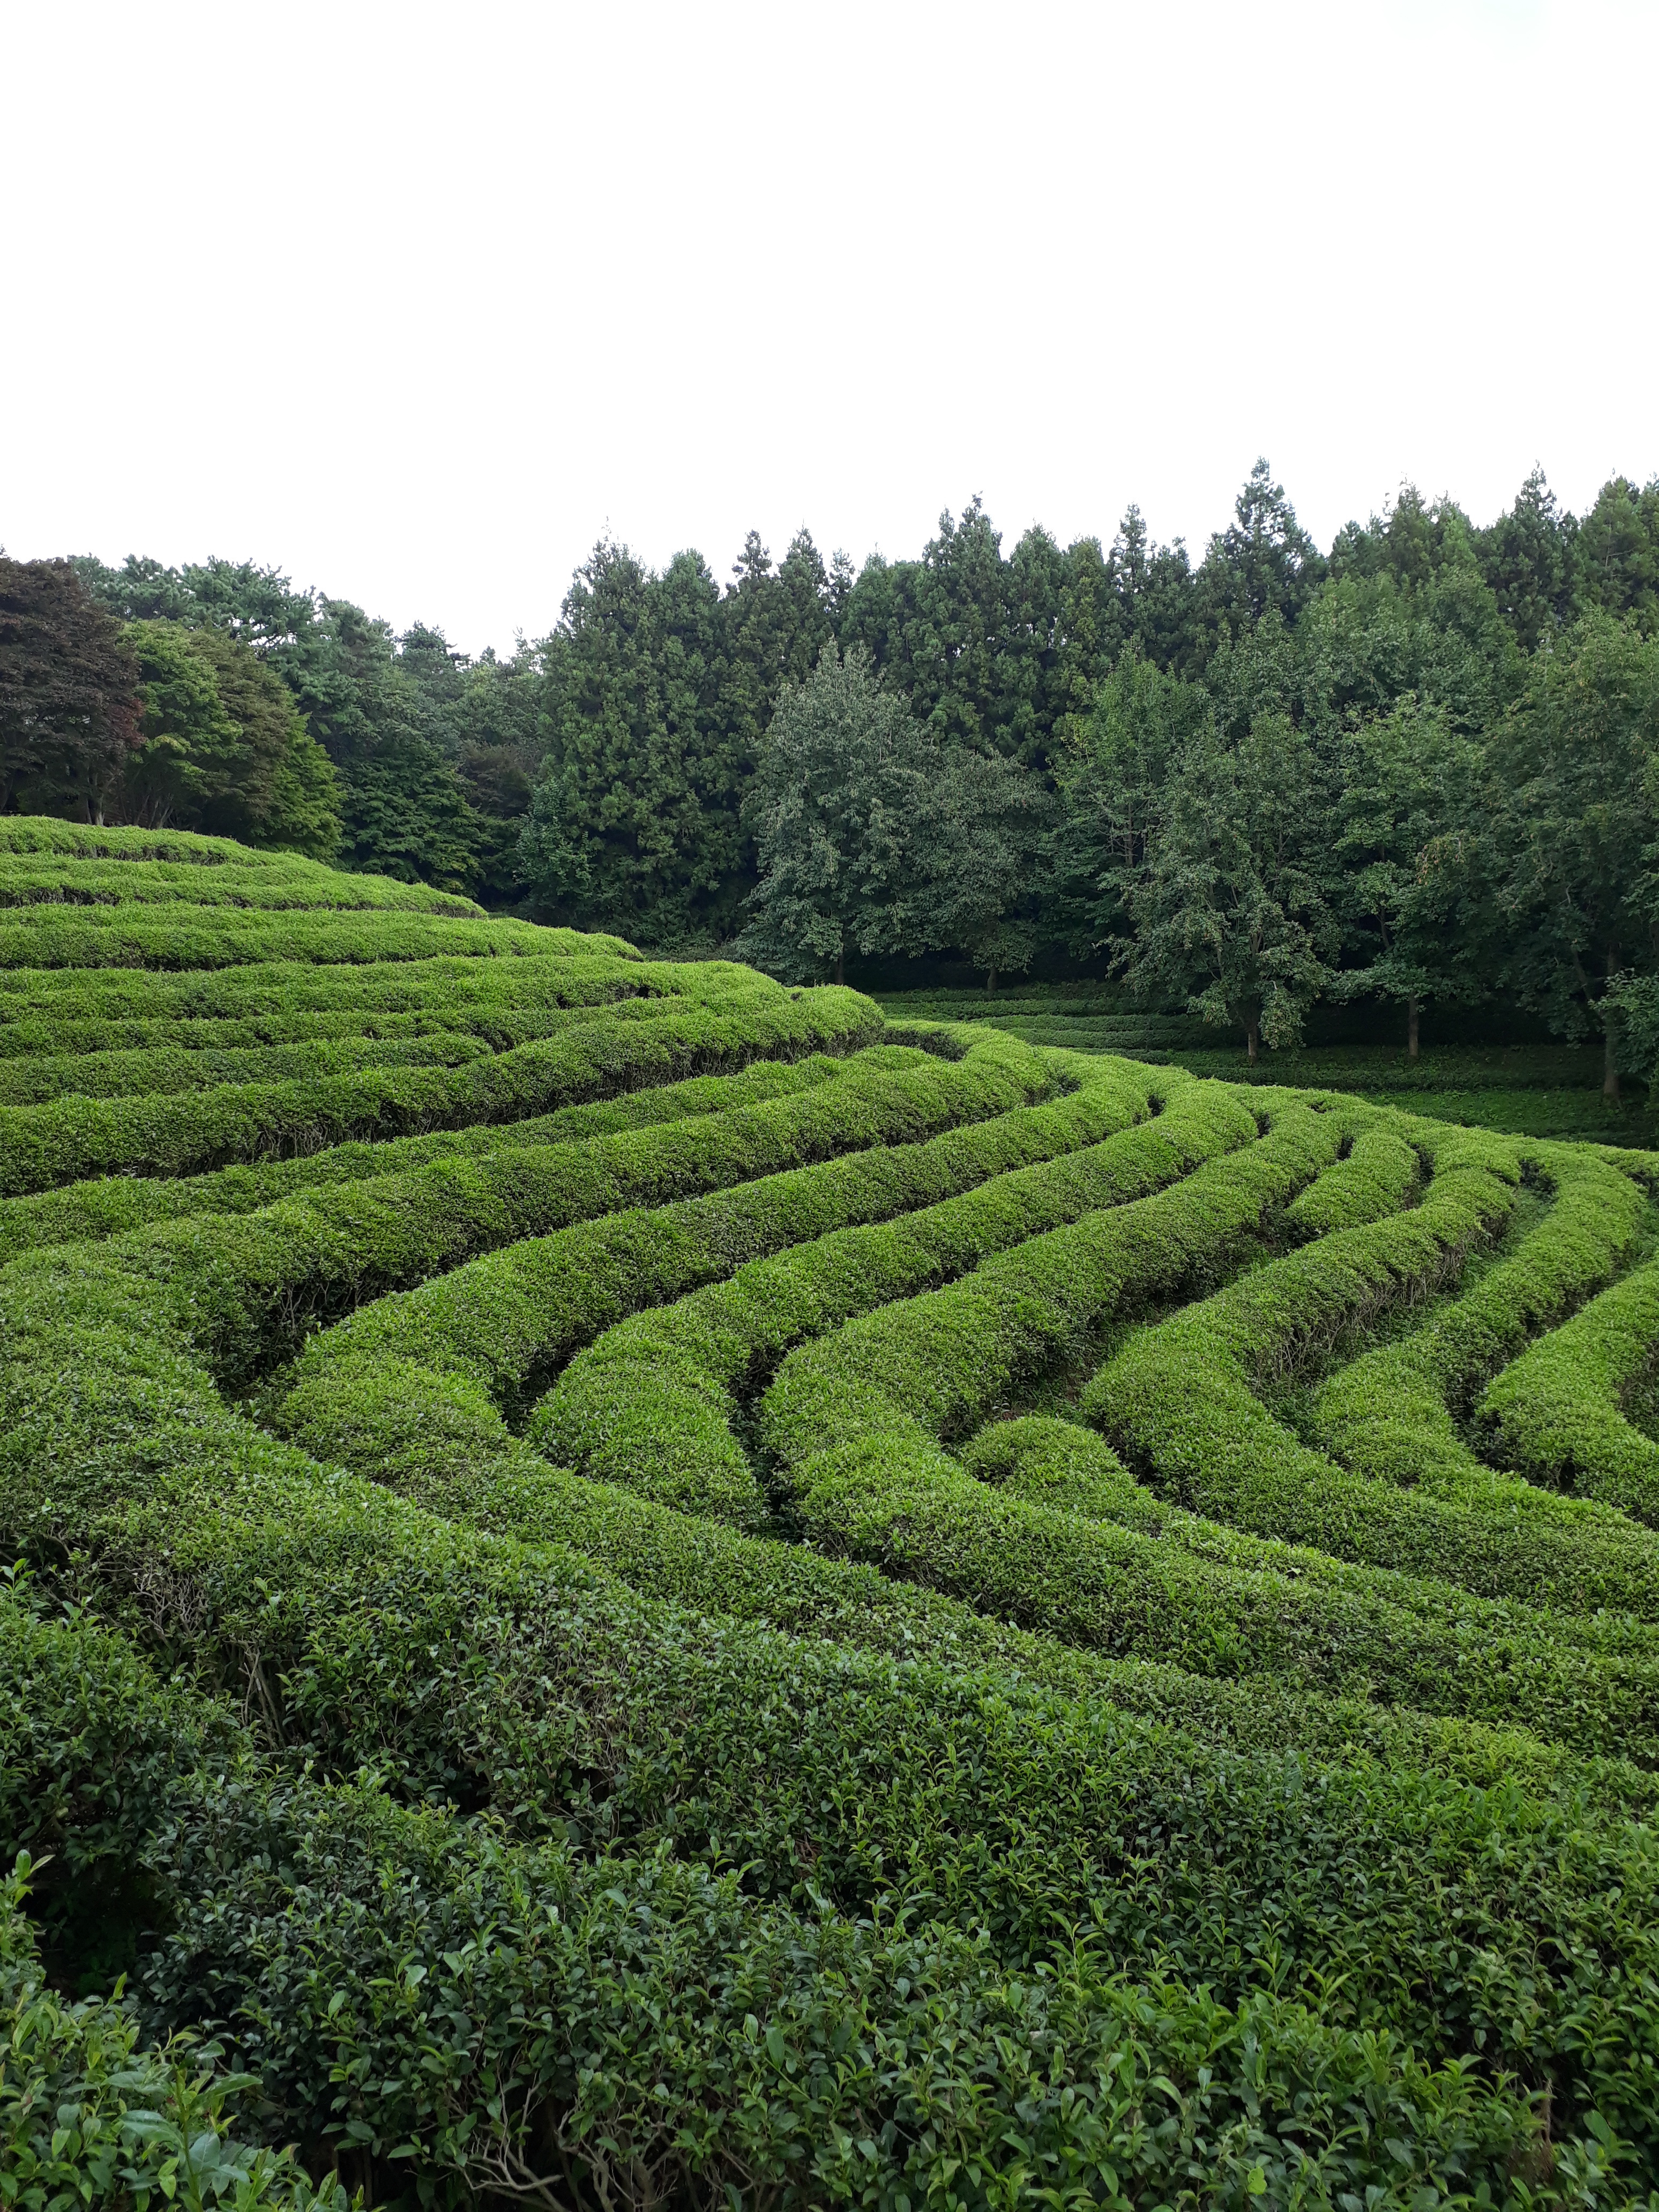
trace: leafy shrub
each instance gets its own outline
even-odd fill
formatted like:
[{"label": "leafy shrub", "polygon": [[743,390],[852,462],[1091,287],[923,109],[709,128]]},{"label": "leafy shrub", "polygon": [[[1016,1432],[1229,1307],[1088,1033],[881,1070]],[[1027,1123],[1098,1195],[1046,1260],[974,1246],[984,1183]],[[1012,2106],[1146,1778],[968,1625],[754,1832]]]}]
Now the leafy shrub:
[{"label": "leafy shrub", "polygon": [[[891,1027],[854,992],[789,992],[728,963],[647,961],[619,940],[488,921],[459,900],[204,838],[13,819],[0,824],[0,1557],[26,1559],[0,1595],[0,2204],[479,2204],[1066,2205],[1335,2204],[1344,2212],[1621,2205],[1659,2187],[1659,1681],[1652,1530],[1587,1489],[1645,1444],[1620,1412],[1653,1340],[1645,1270],[1595,1299],[1644,1243],[1651,1158],[1496,1138],[1400,1110],[1494,1076],[1494,1054],[1372,1066],[1393,1103],[1183,1073],[1188,1028],[1086,988],[915,1004]],[[1311,1054],[1273,1063],[1304,1086],[1340,1066]]]},{"label": "leafy shrub", "polygon": [[1563,1326],[1540,1339],[1494,1377],[1480,1401],[1480,1416],[1492,1428],[1504,1460],[1534,1481],[1551,1482],[1607,1503],[1650,1526],[1659,1522],[1659,1445],[1635,1426],[1622,1410],[1621,1397],[1650,1372],[1659,1345],[1659,1268],[1649,1263],[1595,1298]]}]

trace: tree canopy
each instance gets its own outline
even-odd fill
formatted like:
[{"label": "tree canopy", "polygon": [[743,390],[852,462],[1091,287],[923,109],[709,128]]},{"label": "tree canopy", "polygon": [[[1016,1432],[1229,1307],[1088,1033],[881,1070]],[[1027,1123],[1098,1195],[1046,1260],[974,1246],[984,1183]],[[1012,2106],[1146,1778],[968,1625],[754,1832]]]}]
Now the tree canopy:
[{"label": "tree canopy", "polygon": [[471,658],[428,622],[398,631],[360,607],[246,562],[0,563],[0,713],[9,805],[177,820],[458,890],[542,919],[611,927],[665,950],[744,946],[793,975],[933,952],[977,964],[988,983],[1032,962],[1113,969],[1132,990],[1227,1024],[1259,1048],[1295,1037],[1321,999],[1392,1006],[1413,1050],[1420,1018],[1498,1000],[1567,1036],[1602,1035],[1610,1085],[1638,1054],[1648,981],[1659,992],[1653,653],[1659,633],[1659,485],[1614,476],[1582,515],[1565,511],[1536,469],[1489,524],[1412,488],[1320,550],[1263,458],[1197,558],[1130,506],[1113,534],[1063,544],[1036,526],[1007,544],[978,498],[946,514],[915,558],[825,556],[803,528],[777,560],[752,531],[724,578],[692,549],[657,569],[607,537],[580,567],[547,635]]}]

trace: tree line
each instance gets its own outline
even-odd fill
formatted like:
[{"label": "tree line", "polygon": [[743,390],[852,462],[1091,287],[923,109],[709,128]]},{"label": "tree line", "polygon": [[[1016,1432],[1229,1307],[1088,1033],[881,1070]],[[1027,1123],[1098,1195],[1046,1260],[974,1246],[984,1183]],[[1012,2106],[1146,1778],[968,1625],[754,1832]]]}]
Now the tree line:
[{"label": "tree line", "polygon": [[404,632],[255,565],[0,562],[0,744],[8,806],[207,829],[461,890],[543,918],[614,928],[663,950],[728,945],[792,977],[844,975],[848,961],[938,952],[976,962],[990,981],[1038,961],[1108,962],[1139,995],[1233,1026],[1251,1051],[1294,1040],[1316,1000],[1361,995],[1394,1000],[1413,1048],[1421,1010],[1502,995],[1565,1035],[1602,1034],[1609,1085],[1659,1037],[1647,979],[1658,974],[1659,484],[1613,478],[1582,518],[1562,510],[1537,472],[1489,527],[1412,490],[1320,552],[1263,460],[1200,556],[1155,542],[1133,507],[1109,546],[1028,531],[1009,551],[976,500],[910,561],[824,559],[804,530],[776,563],[752,532],[724,586],[695,551],[655,571],[609,540],[594,548],[545,639],[469,659],[424,624]]}]

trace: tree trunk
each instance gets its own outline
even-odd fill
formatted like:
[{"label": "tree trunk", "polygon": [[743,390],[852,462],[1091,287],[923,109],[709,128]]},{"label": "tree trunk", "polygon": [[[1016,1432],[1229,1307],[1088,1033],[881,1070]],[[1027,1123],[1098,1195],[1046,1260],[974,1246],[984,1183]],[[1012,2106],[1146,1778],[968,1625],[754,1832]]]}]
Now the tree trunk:
[{"label": "tree trunk", "polygon": [[1620,1079],[1615,1051],[1613,1020],[1609,1017],[1604,1022],[1604,1061],[1602,1094],[1605,1099],[1618,1101],[1620,1097]]},{"label": "tree trunk", "polygon": [[1256,1063],[1258,1056],[1259,1030],[1257,1021],[1253,1019],[1247,1024],[1247,1052],[1249,1063],[1253,1066]]},{"label": "tree trunk", "polygon": [[1414,993],[1407,997],[1407,1059],[1414,1063],[1419,1057],[1419,1000]]},{"label": "tree trunk", "polygon": [[987,988],[988,996],[994,994],[998,970],[994,962],[988,968]]},{"label": "tree trunk", "polygon": [[838,986],[844,984],[844,945],[838,946],[836,968],[836,981]]}]

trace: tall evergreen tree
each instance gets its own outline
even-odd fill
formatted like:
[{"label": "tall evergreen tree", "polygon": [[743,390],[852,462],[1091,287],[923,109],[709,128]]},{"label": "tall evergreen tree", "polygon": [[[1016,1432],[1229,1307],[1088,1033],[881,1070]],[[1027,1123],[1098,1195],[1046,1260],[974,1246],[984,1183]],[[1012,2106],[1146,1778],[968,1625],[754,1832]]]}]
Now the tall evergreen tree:
[{"label": "tall evergreen tree", "polygon": [[1659,629],[1659,478],[1640,489],[1621,476],[1605,483],[1578,530],[1575,580],[1577,605],[1582,611],[1632,617],[1646,635]]},{"label": "tall evergreen tree", "polygon": [[543,910],[563,919],[603,923],[664,944],[720,933],[729,926],[740,879],[744,759],[720,713],[726,674],[720,592],[700,556],[679,554],[661,575],[653,575],[626,548],[603,540],[573,581],[557,630],[544,643],[544,714],[550,741],[546,771],[535,793],[521,847],[523,870]]},{"label": "tall evergreen tree", "polygon": [[1571,619],[1574,608],[1577,524],[1573,517],[1561,511],[1540,468],[1534,468],[1523,483],[1511,509],[1474,537],[1481,569],[1501,611],[1524,651],[1533,652],[1558,628]]},{"label": "tall evergreen tree", "polygon": [[139,741],[137,662],[117,621],[88,591],[77,571],[66,561],[15,562],[0,554],[0,777],[3,809],[52,811],[71,806],[88,821],[99,823]]},{"label": "tall evergreen tree", "polygon": [[1325,573],[1325,562],[1263,457],[1257,459],[1236,501],[1233,523],[1211,539],[1199,577],[1196,612],[1206,655],[1224,638],[1239,636],[1271,612],[1291,626]]},{"label": "tall evergreen tree", "polygon": [[1163,547],[1153,544],[1139,507],[1132,504],[1125,513],[1109,556],[1114,590],[1119,610],[1117,635],[1125,641],[1132,637],[1147,659],[1166,670],[1190,674],[1200,656],[1198,580],[1182,539]]}]

